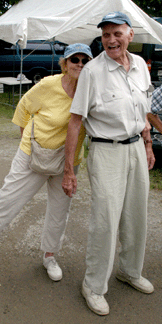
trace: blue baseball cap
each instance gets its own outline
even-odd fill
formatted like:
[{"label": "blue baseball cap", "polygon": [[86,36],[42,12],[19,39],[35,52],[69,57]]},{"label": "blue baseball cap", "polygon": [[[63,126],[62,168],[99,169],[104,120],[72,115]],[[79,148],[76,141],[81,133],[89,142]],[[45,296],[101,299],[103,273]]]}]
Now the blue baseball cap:
[{"label": "blue baseball cap", "polygon": [[126,23],[127,24],[132,28],[132,24],[129,18],[126,14],[122,13],[123,12],[115,11],[117,12],[112,12],[103,17],[102,21],[97,25],[97,28],[99,28],[108,23],[112,23],[116,24],[121,25]]},{"label": "blue baseball cap", "polygon": [[80,43],[76,43],[74,44],[68,45],[65,50],[64,54],[64,58],[68,58],[73,55],[78,53],[82,53],[85,54],[91,58],[93,58],[93,57],[90,47],[88,45]]}]

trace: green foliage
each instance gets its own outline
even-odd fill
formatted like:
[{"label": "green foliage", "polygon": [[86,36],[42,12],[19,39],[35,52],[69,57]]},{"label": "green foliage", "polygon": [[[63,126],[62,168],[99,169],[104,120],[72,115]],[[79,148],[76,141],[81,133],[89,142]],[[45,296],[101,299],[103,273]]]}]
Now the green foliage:
[{"label": "green foliage", "polygon": [[10,0],[4,1],[6,0],[0,0],[0,15],[6,12],[10,7],[11,6],[19,2],[20,1],[22,0]]},{"label": "green foliage", "polygon": [[137,5],[146,13],[150,16],[155,17],[161,17],[162,15],[162,7],[161,0],[133,0],[133,2]]}]

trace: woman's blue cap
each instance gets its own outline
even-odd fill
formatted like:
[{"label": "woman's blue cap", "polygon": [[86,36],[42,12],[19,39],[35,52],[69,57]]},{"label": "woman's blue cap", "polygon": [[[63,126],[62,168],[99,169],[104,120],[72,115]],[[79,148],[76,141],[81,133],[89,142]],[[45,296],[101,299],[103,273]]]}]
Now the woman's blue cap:
[{"label": "woman's blue cap", "polygon": [[102,21],[97,25],[98,28],[103,26],[104,25],[108,23],[112,23],[116,24],[121,25],[125,23],[129,25],[132,29],[132,24],[129,18],[126,14],[122,13],[123,12],[115,11],[117,12],[112,12],[103,17]]},{"label": "woman's blue cap", "polygon": [[65,50],[64,54],[64,58],[68,58],[73,55],[78,53],[82,53],[85,54],[91,58],[93,58],[93,57],[90,47],[88,45],[80,43],[76,43],[74,44],[68,45]]}]

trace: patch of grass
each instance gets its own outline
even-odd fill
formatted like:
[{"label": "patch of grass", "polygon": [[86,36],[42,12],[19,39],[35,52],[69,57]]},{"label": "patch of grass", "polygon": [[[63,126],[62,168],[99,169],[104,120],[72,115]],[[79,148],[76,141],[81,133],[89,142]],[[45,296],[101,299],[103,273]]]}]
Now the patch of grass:
[{"label": "patch of grass", "polygon": [[[14,110],[12,104],[12,98],[11,94],[9,99],[9,94],[7,93],[1,93],[0,96],[0,117],[3,117],[7,118],[12,119],[14,112]],[[19,100],[19,96],[14,96],[14,100],[15,106],[16,106]]]},{"label": "patch of grass", "polygon": [[150,170],[150,189],[153,189],[162,190],[162,169],[152,169],[154,170]]},{"label": "patch of grass", "polygon": [[86,134],[86,136],[84,140],[84,144],[83,142],[84,146],[84,158],[87,158],[89,149],[89,138]]},{"label": "patch of grass", "polygon": [[85,142],[84,144],[84,158],[87,158],[88,154],[88,150],[89,151],[87,146]]},{"label": "patch of grass", "polygon": [[[12,91],[11,87],[5,85],[4,88],[4,93],[0,93],[0,117],[9,118],[10,120],[13,116],[15,110],[13,108],[13,98]],[[17,105],[19,100],[19,87],[15,86],[14,93],[14,101],[15,109]],[[23,95],[28,89],[26,85],[23,85],[22,94]]]}]

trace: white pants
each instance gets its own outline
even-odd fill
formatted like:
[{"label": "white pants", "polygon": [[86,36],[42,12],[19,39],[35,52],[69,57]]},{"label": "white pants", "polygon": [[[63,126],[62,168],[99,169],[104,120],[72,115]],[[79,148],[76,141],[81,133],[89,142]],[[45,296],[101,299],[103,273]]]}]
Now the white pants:
[{"label": "white pants", "polygon": [[90,149],[87,161],[88,172],[90,180],[92,192],[92,214],[90,222],[87,248],[85,280],[88,286],[97,294],[104,294],[108,289],[108,283],[113,267],[116,246],[117,232],[119,227],[119,237],[121,245],[121,251],[119,257],[119,266],[122,271],[135,278],[139,278],[143,267],[145,249],[146,233],[147,211],[147,205],[149,189],[149,179],[148,168],[145,149],[143,140],[141,137],[138,142],[125,145],[117,143],[101,143],[91,142]]},{"label": "white pants", "polygon": [[[5,177],[4,184],[0,192],[0,231],[13,220],[24,206],[38,191],[44,184],[47,180],[47,189],[48,193],[46,215],[41,244],[41,249],[45,252],[58,252],[62,245],[64,234],[66,227],[71,200],[64,192],[61,186],[63,174],[56,176],[50,176],[42,175],[32,171],[29,167],[29,156],[26,154],[19,148],[12,162],[9,174]],[[74,168],[77,174],[78,166]]]}]

